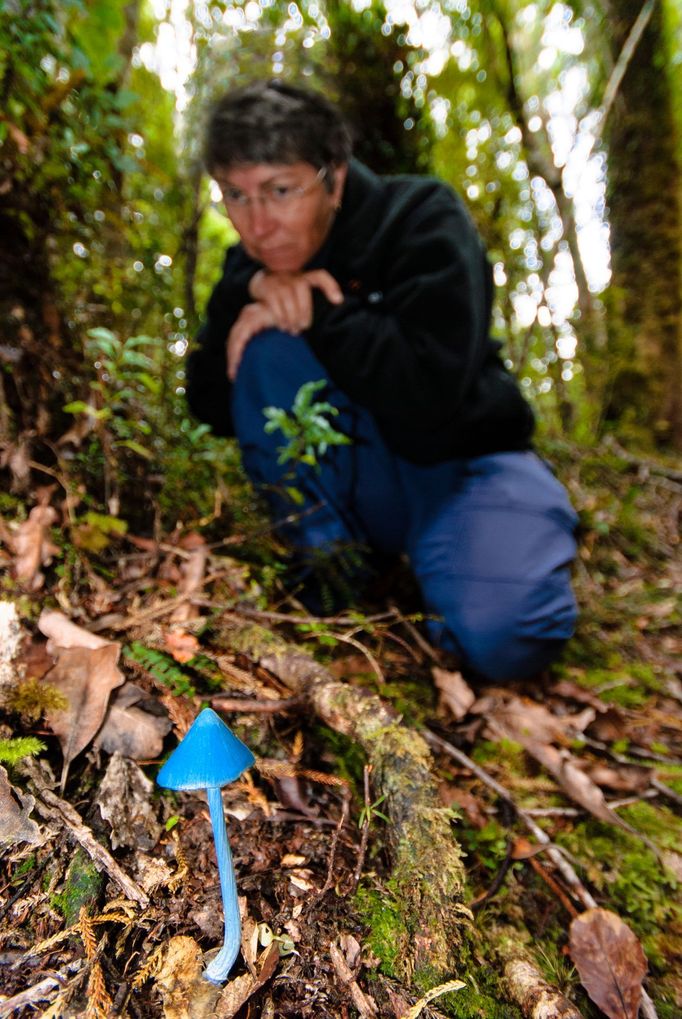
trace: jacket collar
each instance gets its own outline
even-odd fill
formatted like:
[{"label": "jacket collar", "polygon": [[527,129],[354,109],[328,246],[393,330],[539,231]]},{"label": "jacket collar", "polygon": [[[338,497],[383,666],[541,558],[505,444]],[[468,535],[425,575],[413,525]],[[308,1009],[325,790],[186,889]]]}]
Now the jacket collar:
[{"label": "jacket collar", "polygon": [[356,250],[363,245],[364,240],[373,235],[379,206],[378,200],[383,190],[382,179],[358,160],[351,159],[340,207],[329,234],[324,243],[309,264],[308,268],[324,267],[332,261],[335,255]]}]

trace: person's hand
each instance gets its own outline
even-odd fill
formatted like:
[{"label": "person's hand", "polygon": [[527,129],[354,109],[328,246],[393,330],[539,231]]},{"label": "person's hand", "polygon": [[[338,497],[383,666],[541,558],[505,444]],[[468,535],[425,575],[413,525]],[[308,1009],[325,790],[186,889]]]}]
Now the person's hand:
[{"label": "person's hand", "polygon": [[257,302],[244,307],[229,333],[226,348],[227,374],[230,381],[234,381],[245,349],[247,345],[253,337],[265,329],[278,325],[270,309],[265,305]]},{"label": "person's hand", "polygon": [[320,269],[306,272],[293,273],[258,271],[251,280],[249,287],[249,293],[255,300],[269,309],[273,316],[274,324],[284,331],[297,334],[311,327],[313,319],[313,310],[312,289],[319,289],[331,303],[340,305],[343,301],[343,294],[337,281],[325,270]]}]

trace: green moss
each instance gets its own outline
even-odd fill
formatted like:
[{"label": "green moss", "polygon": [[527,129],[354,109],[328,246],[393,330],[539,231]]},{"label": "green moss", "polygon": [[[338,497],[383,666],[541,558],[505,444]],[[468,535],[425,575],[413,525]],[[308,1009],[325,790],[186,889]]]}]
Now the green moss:
[{"label": "green moss", "polygon": [[20,862],[14,871],[11,881],[12,885],[21,883],[22,879],[27,876],[36,864],[37,858],[35,854],[30,854],[27,858]]},{"label": "green moss", "polygon": [[[478,969],[475,982],[472,974],[465,974],[460,977],[468,986],[457,993],[445,995],[435,1003],[440,1011],[457,1019],[523,1019],[520,1010],[506,999],[503,992],[495,982],[488,980],[482,971]],[[492,983],[490,991],[486,991],[484,984]],[[493,976],[489,970],[487,976]]]},{"label": "green moss", "polygon": [[498,742],[485,740],[477,742],[472,754],[474,761],[482,765],[493,762],[504,768],[509,769],[519,774],[527,774],[525,754],[522,746],[517,742],[507,739],[502,739]]},{"label": "green moss", "polygon": [[417,682],[400,678],[395,681],[392,676],[390,684],[376,684],[376,692],[385,701],[390,702],[397,712],[413,726],[423,725],[427,716],[433,713],[435,701],[435,689],[432,683]]},{"label": "green moss", "polygon": [[[577,825],[571,832],[560,833],[555,840],[572,852],[584,867],[588,879],[605,897],[605,905],[627,918],[639,936],[655,935],[666,928],[680,913],[674,899],[676,883],[668,871],[664,871],[656,857],[638,838],[607,824],[591,819]],[[682,822],[667,809],[654,807],[646,803],[638,803],[622,812],[622,817],[664,849],[676,849],[682,842]]]},{"label": "green moss", "polygon": [[507,835],[503,828],[495,821],[491,821],[481,828],[474,828],[463,824],[457,831],[458,838],[468,856],[474,856],[478,862],[488,870],[496,873],[506,855],[507,847]]},{"label": "green moss", "polygon": [[78,920],[80,909],[84,906],[89,907],[96,903],[103,889],[104,879],[84,850],[78,847],[68,867],[62,890],[51,898],[51,905],[63,915],[66,925],[70,926]]},{"label": "green moss", "polygon": [[363,881],[358,888],[355,898],[355,904],[362,921],[369,929],[367,941],[372,952],[380,961],[380,971],[390,977],[396,978],[400,969],[399,962],[405,953],[409,938],[396,900],[389,889],[380,889]]}]

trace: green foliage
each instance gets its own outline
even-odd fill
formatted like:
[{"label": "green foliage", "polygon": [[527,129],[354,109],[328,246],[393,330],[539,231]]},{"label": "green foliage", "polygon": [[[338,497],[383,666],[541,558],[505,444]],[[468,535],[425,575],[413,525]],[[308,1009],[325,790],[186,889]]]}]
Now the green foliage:
[{"label": "green foliage", "polygon": [[65,412],[75,415],[85,415],[99,433],[108,453],[125,447],[140,456],[150,459],[149,438],[153,429],[143,415],[143,399],[145,395],[158,396],[161,384],[154,376],[155,367],[153,359],[138,348],[151,346],[153,342],[148,336],[133,336],[121,341],[110,329],[101,328],[89,329],[85,352],[93,358],[97,376],[90,384],[91,398],[89,402],[73,401],[63,407]]},{"label": "green foliage", "polygon": [[18,738],[0,739],[0,763],[7,764],[13,766],[17,764],[26,757],[35,757],[46,749],[45,744],[35,737],[16,737]]},{"label": "green foliage", "polygon": [[496,821],[491,821],[481,828],[474,828],[462,824],[458,829],[458,834],[468,855],[473,856],[482,866],[496,874],[507,853],[507,836],[503,828]]},{"label": "green foliage", "polygon": [[186,674],[169,655],[155,649],[147,647],[136,641],[124,647],[124,656],[132,662],[138,664],[153,676],[160,683],[176,695],[194,696],[196,691]]},{"label": "green foliage", "polygon": [[64,694],[51,684],[33,678],[20,682],[9,690],[5,700],[8,710],[19,715],[28,722],[35,722],[49,710],[62,710],[68,706],[68,702]]},{"label": "green foliage", "polygon": [[386,822],[390,823],[388,817],[377,808],[383,803],[386,798],[386,793],[372,803],[363,805],[360,812],[358,820],[358,827],[363,828],[366,824],[368,828],[376,817]]},{"label": "green foliage", "polygon": [[96,553],[101,552],[109,546],[112,540],[126,534],[128,527],[127,522],[119,518],[88,511],[76,521],[72,529],[72,535],[74,542],[79,548]]},{"label": "green foliage", "polygon": [[263,412],[267,420],[265,427],[266,434],[280,430],[287,441],[286,445],[279,448],[279,463],[283,464],[291,460],[319,468],[319,459],[324,456],[329,446],[347,445],[351,443],[351,439],[335,430],[326,416],[338,416],[339,410],[327,401],[314,401],[315,394],[326,387],[325,380],[309,381],[301,386],[295,397],[290,414],[283,409],[272,407],[265,408]]}]

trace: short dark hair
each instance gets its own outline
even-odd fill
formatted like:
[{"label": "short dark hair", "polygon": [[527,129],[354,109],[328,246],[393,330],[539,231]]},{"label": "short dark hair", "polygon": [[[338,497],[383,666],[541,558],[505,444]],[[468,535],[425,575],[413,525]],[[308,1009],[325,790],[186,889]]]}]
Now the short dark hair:
[{"label": "short dark hair", "polygon": [[241,165],[306,162],[317,168],[338,166],[348,161],[352,153],[351,135],[342,116],[335,105],[315,91],[288,85],[276,80],[254,82],[244,87],[230,91],[216,102],[209,116],[204,153],[205,168],[211,173],[218,167]]}]

